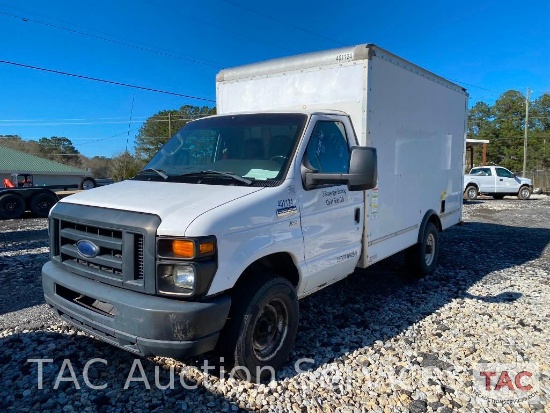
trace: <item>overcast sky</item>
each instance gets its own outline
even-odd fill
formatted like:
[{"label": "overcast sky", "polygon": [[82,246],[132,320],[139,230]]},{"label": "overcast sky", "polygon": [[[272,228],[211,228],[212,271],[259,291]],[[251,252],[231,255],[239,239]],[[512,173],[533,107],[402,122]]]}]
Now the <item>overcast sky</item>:
[{"label": "overcast sky", "polygon": [[215,76],[220,69],[273,58],[364,43],[374,43],[433,72],[463,85],[470,92],[470,107],[479,100],[492,104],[505,90],[514,89],[525,93],[530,86],[533,98],[550,92],[550,0],[516,1],[467,0],[463,1],[289,1],[207,0],[195,1],[157,0],[114,1],[98,0],[92,2],[56,0],[0,0],[0,61],[8,62],[139,86],[204,99],[201,100],[103,83],[0,62],[0,134],[17,134],[26,139],[65,135],[86,156],[112,156],[134,147],[134,137],[143,120],[161,110],[176,109],[185,104],[214,106]]}]

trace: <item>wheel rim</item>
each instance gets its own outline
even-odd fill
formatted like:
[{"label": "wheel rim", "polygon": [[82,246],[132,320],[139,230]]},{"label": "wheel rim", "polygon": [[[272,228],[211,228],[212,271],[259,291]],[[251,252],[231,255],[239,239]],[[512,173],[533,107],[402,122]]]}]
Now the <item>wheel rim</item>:
[{"label": "wheel rim", "polygon": [[476,197],[476,193],[475,188],[474,190],[473,188],[468,191],[468,196],[470,199],[474,199]]},{"label": "wheel rim", "polygon": [[529,194],[529,191],[525,188],[523,188],[521,192],[522,199],[523,198],[527,198]]},{"label": "wheel rim", "polygon": [[431,232],[427,237],[426,241],[425,252],[425,262],[427,266],[429,266],[433,263],[435,256],[436,251],[435,250],[435,237]]},{"label": "wheel rim", "polygon": [[93,189],[94,187],[93,182],[87,180],[82,183],[82,188],[85,190]]},{"label": "wheel rim", "polygon": [[51,209],[52,205],[51,201],[45,200],[38,203],[38,208],[42,210],[47,210]]},{"label": "wheel rim", "polygon": [[289,322],[288,310],[282,300],[278,299],[273,299],[266,304],[257,318],[254,326],[252,338],[252,345],[254,353],[258,360],[263,361],[273,358],[281,348],[286,338],[288,331],[288,320]]}]

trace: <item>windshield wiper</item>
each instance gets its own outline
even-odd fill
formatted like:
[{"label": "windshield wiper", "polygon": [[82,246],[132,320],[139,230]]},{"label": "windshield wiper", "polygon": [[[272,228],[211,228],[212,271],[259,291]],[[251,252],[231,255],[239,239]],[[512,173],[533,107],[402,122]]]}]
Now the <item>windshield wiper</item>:
[{"label": "windshield wiper", "polygon": [[160,176],[165,180],[168,178],[168,175],[165,174],[163,170],[159,170],[152,168],[148,168],[143,170],[138,174],[141,174],[145,172],[154,172],[158,174]]},{"label": "windshield wiper", "polygon": [[238,175],[226,172],[217,171],[211,170],[202,170],[204,171],[199,171],[184,173],[179,176],[192,176],[196,175],[200,176],[211,175],[217,175],[226,177],[231,178],[234,180],[241,182],[247,185],[251,185],[253,182],[253,180],[242,177]]}]

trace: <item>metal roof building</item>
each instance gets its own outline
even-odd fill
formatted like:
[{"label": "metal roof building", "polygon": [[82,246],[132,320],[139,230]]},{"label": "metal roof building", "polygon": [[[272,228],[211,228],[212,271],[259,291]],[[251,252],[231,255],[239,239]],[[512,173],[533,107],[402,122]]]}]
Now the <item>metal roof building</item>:
[{"label": "metal roof building", "polygon": [[90,176],[89,172],[83,169],[63,164],[23,152],[6,147],[0,146],[0,179],[9,178],[12,173],[30,173],[34,175],[34,185],[68,185],[79,184],[84,176]]}]

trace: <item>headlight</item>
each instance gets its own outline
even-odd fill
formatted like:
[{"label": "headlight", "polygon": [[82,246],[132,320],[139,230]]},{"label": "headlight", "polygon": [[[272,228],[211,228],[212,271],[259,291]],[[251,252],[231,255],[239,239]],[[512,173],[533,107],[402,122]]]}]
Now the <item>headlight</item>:
[{"label": "headlight", "polygon": [[206,294],[217,270],[217,248],[215,236],[207,236],[183,238],[162,236],[157,238],[156,264],[156,290],[159,295],[165,295],[175,297],[190,298],[202,296]]},{"label": "headlight", "polygon": [[185,289],[189,290],[193,290],[195,282],[195,275],[194,268],[190,266],[186,266],[176,265],[173,270],[173,277],[174,283],[176,287]]},{"label": "headlight", "polygon": [[189,265],[159,265],[158,270],[158,289],[160,293],[172,295],[174,294],[183,295],[192,295],[195,287],[195,270],[193,266]]}]

